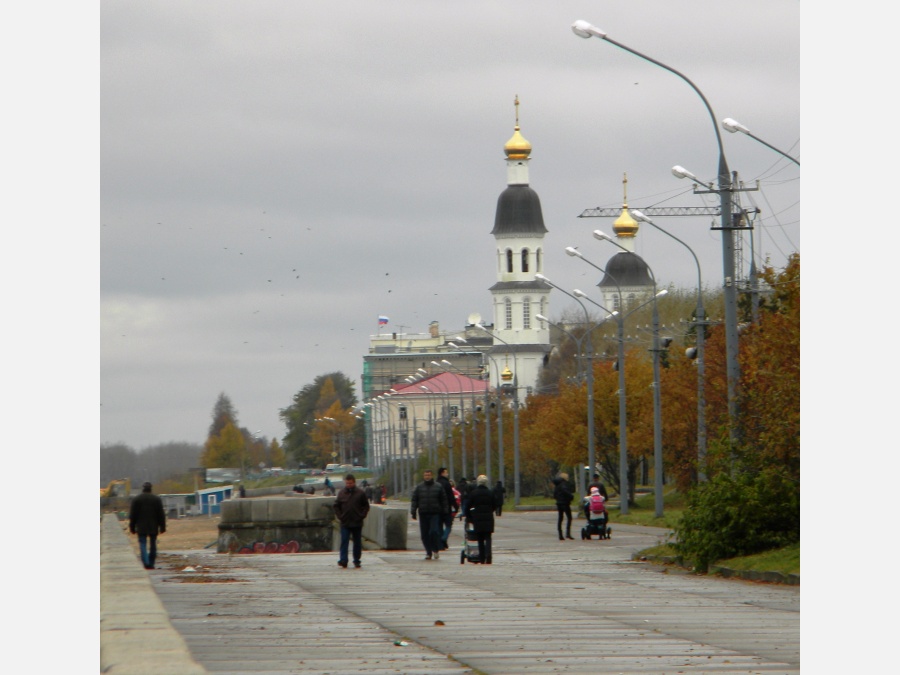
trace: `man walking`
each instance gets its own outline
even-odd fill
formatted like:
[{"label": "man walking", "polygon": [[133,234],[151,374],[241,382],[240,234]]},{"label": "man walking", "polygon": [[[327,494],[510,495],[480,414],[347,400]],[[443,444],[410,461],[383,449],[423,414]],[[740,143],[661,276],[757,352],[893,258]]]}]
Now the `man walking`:
[{"label": "man walking", "polygon": [[166,532],[166,518],[162,501],[159,496],[152,494],[152,486],[151,482],[145,482],[142,487],[142,492],[132,500],[130,509],[129,524],[130,533],[138,535],[141,559],[145,569],[155,569],[155,562],[157,554],[157,536]]},{"label": "man walking", "polygon": [[338,565],[343,568],[348,568],[348,553],[350,538],[353,542],[353,564],[355,568],[361,568],[362,538],[362,530],[363,522],[369,511],[369,501],[364,491],[356,487],[355,477],[351,474],[347,474],[344,479],[344,486],[338,493],[333,508],[340,525],[340,548]]},{"label": "man walking", "polygon": [[446,492],[440,483],[435,482],[432,470],[424,470],[423,475],[423,482],[415,487],[411,496],[411,516],[413,520],[419,520],[421,538],[426,552],[425,560],[439,559],[439,554],[442,547],[442,530],[443,516],[449,513],[449,505]]},{"label": "man walking", "polygon": [[453,493],[453,488],[450,482],[448,469],[442,466],[438,471],[438,475],[437,480],[444,489],[448,499],[449,508],[449,512],[442,517],[442,530],[441,534],[442,542],[441,550],[447,550],[449,547],[449,537],[457,510],[456,499]]}]

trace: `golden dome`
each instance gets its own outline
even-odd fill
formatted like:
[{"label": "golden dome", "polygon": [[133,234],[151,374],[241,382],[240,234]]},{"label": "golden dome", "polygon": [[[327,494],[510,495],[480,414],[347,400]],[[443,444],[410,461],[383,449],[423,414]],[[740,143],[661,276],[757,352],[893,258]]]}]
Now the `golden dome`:
[{"label": "golden dome", "polygon": [[633,219],[627,208],[627,204],[624,204],[622,213],[613,225],[613,230],[618,237],[634,237],[639,229],[639,223]]},{"label": "golden dome", "polygon": [[527,159],[532,149],[531,144],[521,135],[519,126],[516,125],[514,133],[510,140],[505,144],[504,149],[506,155],[508,159]]},{"label": "golden dome", "polygon": [[509,368],[507,364],[501,374],[502,381],[509,381],[512,379],[513,375],[512,371]]},{"label": "golden dome", "polygon": [[618,237],[634,237],[639,229],[638,221],[634,220],[628,210],[627,199],[627,174],[623,174],[623,210],[618,219],[614,222],[613,227],[614,231]]},{"label": "golden dome", "polygon": [[531,144],[521,135],[520,131],[518,110],[519,104],[518,96],[516,95],[514,103],[516,111],[516,121],[514,133],[510,140],[505,144],[504,149],[508,159],[527,159],[532,149]]}]

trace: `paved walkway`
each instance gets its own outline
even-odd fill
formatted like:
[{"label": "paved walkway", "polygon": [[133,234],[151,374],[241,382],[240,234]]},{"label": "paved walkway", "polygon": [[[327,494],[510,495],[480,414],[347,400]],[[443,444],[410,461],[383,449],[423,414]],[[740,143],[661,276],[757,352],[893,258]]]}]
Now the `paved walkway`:
[{"label": "paved walkway", "polygon": [[416,523],[410,520],[409,551],[364,551],[362,570],[338,568],[335,553],[318,554],[224,555],[210,551],[165,552],[148,578],[193,658],[209,673],[399,673],[448,674],[591,673],[654,674],[673,673],[800,673],[800,588],[692,575],[631,560],[632,553],[659,542],[665,531],[628,525],[615,527],[611,541],[580,540],[581,520],[573,521],[574,540],[558,541],[553,512],[506,513],[497,520],[493,566],[460,564],[461,526],[455,525],[450,548],[438,561],[424,561]]}]

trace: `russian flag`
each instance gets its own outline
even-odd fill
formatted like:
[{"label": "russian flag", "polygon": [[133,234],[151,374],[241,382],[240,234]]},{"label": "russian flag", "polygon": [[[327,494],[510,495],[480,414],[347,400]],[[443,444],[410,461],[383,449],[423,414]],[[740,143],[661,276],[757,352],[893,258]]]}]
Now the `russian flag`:
[{"label": "russian flag", "polygon": [[385,316],[382,315],[378,317],[378,325],[380,326],[387,325],[389,321],[389,318]]}]

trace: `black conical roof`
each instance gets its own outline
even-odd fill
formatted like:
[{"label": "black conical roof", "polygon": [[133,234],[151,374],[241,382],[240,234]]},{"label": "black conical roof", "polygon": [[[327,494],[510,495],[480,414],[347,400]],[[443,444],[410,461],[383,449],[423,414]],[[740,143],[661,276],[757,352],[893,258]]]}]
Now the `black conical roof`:
[{"label": "black conical roof", "polygon": [[548,233],[543,220],[540,200],[536,192],[527,185],[509,185],[501,194],[498,199],[494,227],[491,234],[495,235],[510,234],[527,234],[541,235]]},{"label": "black conical roof", "polygon": [[653,286],[653,279],[646,264],[639,256],[622,251],[611,258],[606,265],[606,273],[598,285],[602,288],[628,287],[643,286]]}]

